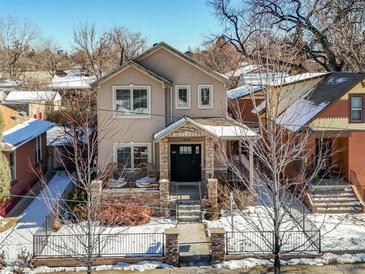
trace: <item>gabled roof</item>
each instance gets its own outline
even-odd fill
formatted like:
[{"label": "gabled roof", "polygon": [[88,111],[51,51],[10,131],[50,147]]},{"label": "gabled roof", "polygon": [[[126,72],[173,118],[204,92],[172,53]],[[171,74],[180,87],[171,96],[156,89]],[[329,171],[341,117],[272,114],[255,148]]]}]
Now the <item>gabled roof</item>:
[{"label": "gabled roof", "polygon": [[306,93],[306,94],[299,98],[278,117],[277,122],[292,131],[299,131],[303,126],[308,124],[316,118],[325,109],[344,95],[360,82],[365,79],[365,73],[363,72],[354,73],[344,72],[334,72],[327,75],[327,77],[320,82],[313,90]]},{"label": "gabled roof", "polygon": [[54,123],[48,121],[42,120],[31,119],[19,124],[3,132],[3,142],[14,147],[16,147],[42,134],[54,126]]},{"label": "gabled roof", "polygon": [[228,117],[222,118],[190,118],[185,116],[180,119],[154,134],[154,139],[159,140],[168,135],[183,125],[189,123],[196,127],[207,134],[217,138],[230,139],[236,139],[240,137],[254,138],[259,136],[255,132],[243,124],[238,122],[233,119]]},{"label": "gabled roof", "polygon": [[10,91],[5,100],[8,101],[58,101],[62,99],[61,95],[57,92],[55,91]]},{"label": "gabled roof", "polygon": [[148,76],[163,84],[167,86],[171,86],[172,82],[150,70],[146,68],[140,64],[132,60],[131,60],[107,74],[101,78],[93,82],[92,85],[93,86],[100,84],[111,78],[115,76],[120,72],[126,69],[131,66],[142,72]]},{"label": "gabled roof", "polygon": [[211,75],[212,76],[217,79],[227,84],[231,84],[230,83],[229,77],[214,70],[213,69],[198,62],[192,58],[176,49],[169,45],[164,42],[160,42],[154,45],[154,46],[143,53],[139,56],[134,59],[137,62],[145,58],[154,52],[161,48],[164,48],[178,56],[187,62]]}]

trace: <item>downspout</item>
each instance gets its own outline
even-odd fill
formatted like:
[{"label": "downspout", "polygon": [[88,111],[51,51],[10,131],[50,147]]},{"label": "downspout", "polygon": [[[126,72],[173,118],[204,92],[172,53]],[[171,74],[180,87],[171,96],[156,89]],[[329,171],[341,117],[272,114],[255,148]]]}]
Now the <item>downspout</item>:
[{"label": "downspout", "polygon": [[172,96],[173,98],[173,93],[172,84],[170,87],[170,118],[169,123],[172,123],[173,119],[173,101]]}]

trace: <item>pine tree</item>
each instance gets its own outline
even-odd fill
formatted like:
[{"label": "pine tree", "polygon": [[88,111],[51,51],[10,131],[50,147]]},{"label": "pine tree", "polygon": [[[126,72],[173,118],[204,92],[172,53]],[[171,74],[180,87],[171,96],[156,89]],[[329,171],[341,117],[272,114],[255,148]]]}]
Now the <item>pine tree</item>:
[{"label": "pine tree", "polygon": [[8,161],[2,152],[1,153],[2,147],[2,138],[4,122],[3,121],[3,117],[1,113],[0,114],[0,203],[5,201],[9,198],[10,194],[10,187],[11,175]]}]

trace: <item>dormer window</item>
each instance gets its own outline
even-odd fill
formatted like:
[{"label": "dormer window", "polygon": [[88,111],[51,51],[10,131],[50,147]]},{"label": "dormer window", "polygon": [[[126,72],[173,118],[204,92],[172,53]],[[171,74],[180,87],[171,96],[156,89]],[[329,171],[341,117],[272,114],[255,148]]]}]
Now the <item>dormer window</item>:
[{"label": "dormer window", "polygon": [[190,107],[190,85],[179,85],[175,86],[176,109],[189,109]]},{"label": "dormer window", "polygon": [[211,85],[199,85],[198,88],[198,107],[201,108],[212,108],[213,106],[213,86]]},{"label": "dormer window", "polygon": [[363,117],[363,106],[364,96],[358,95],[354,95],[350,96],[350,121],[353,122],[363,122],[364,118]]}]

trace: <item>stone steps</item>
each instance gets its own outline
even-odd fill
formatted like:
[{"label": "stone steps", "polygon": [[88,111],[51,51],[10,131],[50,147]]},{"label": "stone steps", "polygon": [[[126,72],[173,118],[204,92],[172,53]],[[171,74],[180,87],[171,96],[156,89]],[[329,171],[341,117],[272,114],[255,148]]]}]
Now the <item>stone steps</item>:
[{"label": "stone steps", "polygon": [[328,184],[321,185],[311,185],[310,190],[310,194],[313,202],[317,209],[316,213],[330,213],[328,214],[337,213],[361,213],[361,203],[357,198],[350,184],[346,184],[342,182],[339,184],[327,185]]},{"label": "stone steps", "polygon": [[186,201],[188,202],[180,202],[177,206],[176,218],[179,223],[192,223],[201,222],[202,216],[201,210],[201,206],[197,202],[193,203],[190,201]]}]

